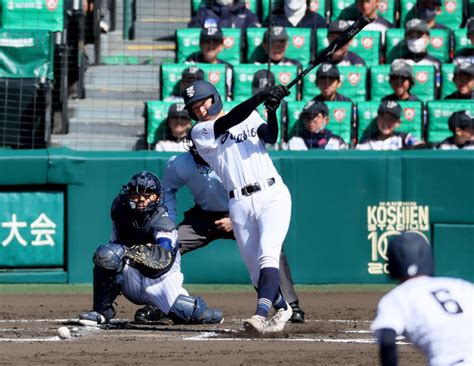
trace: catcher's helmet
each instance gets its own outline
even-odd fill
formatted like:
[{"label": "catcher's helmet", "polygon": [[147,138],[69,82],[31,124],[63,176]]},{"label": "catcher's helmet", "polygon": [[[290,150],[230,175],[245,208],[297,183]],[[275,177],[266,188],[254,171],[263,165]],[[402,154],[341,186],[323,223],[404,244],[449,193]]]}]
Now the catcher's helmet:
[{"label": "catcher's helmet", "polygon": [[144,170],[134,175],[127,184],[122,189],[123,193],[129,197],[131,193],[132,194],[136,194],[145,195],[154,193],[158,196],[157,200],[148,204],[144,209],[140,209],[134,201],[129,198],[128,197],[128,201],[132,210],[136,211],[145,212],[149,212],[155,210],[159,206],[163,204],[163,190],[162,185],[160,180],[157,176],[150,172]]},{"label": "catcher's helmet", "polygon": [[214,85],[207,81],[203,80],[198,80],[194,82],[184,90],[182,95],[184,99],[185,107],[188,111],[192,119],[197,120],[197,118],[192,111],[191,106],[193,103],[206,98],[211,97],[213,101],[212,105],[209,107],[208,111],[209,115],[216,115],[222,110],[223,106],[221,97],[218,92]]},{"label": "catcher's helmet", "polygon": [[425,275],[432,276],[434,273],[434,262],[432,253],[432,249],[426,237],[421,233],[413,231],[406,231],[389,238],[387,252],[388,269],[390,277],[397,279],[407,278],[419,275]]}]

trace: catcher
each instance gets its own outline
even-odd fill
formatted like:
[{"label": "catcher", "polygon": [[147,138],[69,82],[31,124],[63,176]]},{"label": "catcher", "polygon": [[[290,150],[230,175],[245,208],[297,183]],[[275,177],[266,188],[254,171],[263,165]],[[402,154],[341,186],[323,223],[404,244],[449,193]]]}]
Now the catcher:
[{"label": "catcher", "polygon": [[162,186],[158,177],[148,171],[142,171],[132,177],[115,199],[112,205],[111,215],[113,227],[110,244],[99,246],[93,256],[94,267],[93,274],[93,310],[81,313],[78,321],[84,325],[107,324],[116,314],[113,304],[120,292],[130,301],[138,305],[151,305],[159,309],[177,324],[211,324],[223,322],[222,310],[208,308],[202,298],[190,296],[183,286],[183,275],[180,269],[180,255],[178,249],[176,226],[168,216],[164,207]]}]

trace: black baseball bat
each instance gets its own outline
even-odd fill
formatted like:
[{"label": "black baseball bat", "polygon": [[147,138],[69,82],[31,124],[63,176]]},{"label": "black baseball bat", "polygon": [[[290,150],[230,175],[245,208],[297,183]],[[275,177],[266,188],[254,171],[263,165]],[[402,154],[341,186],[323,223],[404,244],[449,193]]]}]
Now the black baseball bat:
[{"label": "black baseball bat", "polygon": [[362,30],[366,25],[372,22],[372,20],[365,16],[362,16],[350,26],[328,45],[328,47],[319,53],[309,66],[306,67],[301,73],[297,75],[295,79],[285,86],[289,89],[302,79],[303,77],[311,71],[318,65],[326,60],[333,55],[333,53],[339,49],[346,44]]}]

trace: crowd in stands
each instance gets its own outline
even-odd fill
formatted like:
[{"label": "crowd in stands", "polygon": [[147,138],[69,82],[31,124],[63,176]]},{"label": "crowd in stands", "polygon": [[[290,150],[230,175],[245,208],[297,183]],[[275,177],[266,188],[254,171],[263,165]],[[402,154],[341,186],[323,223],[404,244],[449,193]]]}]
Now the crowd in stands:
[{"label": "crowd in stands", "polygon": [[[458,2],[456,6],[463,7],[459,21],[447,21],[441,15],[453,12],[452,3],[438,0],[413,0],[411,10],[391,9],[393,23],[381,15],[383,6],[401,3],[381,0],[355,0],[335,16],[334,1],[316,1],[317,4],[325,3],[325,13],[314,11],[314,1],[298,0],[273,1],[273,10],[266,17],[253,12],[240,0],[203,0],[189,24],[189,28],[200,35],[198,48],[176,63],[185,65],[180,80],[177,75],[173,94],[166,95],[164,84],[162,88],[162,100],[181,102],[180,91],[192,81],[205,79],[215,84],[222,83],[229,108],[262,88],[276,83],[287,84],[306,66],[319,50],[323,49],[361,15],[367,15],[374,20],[352,41],[333,54],[331,58],[317,68],[312,79],[308,76],[292,90],[292,94],[281,108],[282,137],[276,148],[294,150],[322,149],[333,150],[352,148],[363,150],[392,150],[421,148],[458,149],[474,149],[474,124],[471,115],[474,110],[474,14],[469,14],[467,3]],[[431,121],[429,104],[443,100],[450,115],[445,118],[445,129],[438,141],[428,134]],[[177,143],[185,135],[171,133],[173,123],[191,128],[191,121],[181,106],[167,106],[174,113],[163,120],[171,131],[166,136]],[[229,27],[233,31],[238,30],[240,38],[233,57],[228,53],[237,40],[229,35]],[[363,51],[378,43],[374,61],[364,56]],[[335,102],[349,102],[350,108],[342,112],[334,107]],[[163,151],[163,144],[148,138],[149,145]],[[344,123],[349,124],[343,128],[337,118],[338,114],[345,113]],[[375,86],[377,82],[387,83],[382,92],[376,90]],[[185,48],[177,30],[177,49]],[[418,122],[409,124],[415,113],[419,113]],[[387,68],[384,74],[377,73],[381,65]],[[337,134],[342,130],[346,131],[345,138]],[[368,109],[374,114],[367,117]],[[163,83],[167,81],[163,70]],[[291,114],[296,107],[297,115]],[[261,114],[265,119],[265,110]]]}]

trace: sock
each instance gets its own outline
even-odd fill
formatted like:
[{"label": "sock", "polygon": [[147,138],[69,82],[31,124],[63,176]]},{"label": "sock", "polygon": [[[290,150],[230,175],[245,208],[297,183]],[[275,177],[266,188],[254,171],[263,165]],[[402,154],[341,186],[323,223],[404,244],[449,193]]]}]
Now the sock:
[{"label": "sock", "polygon": [[278,297],[279,277],[279,272],[277,268],[264,268],[260,270],[260,273],[257,292],[258,292],[258,301],[256,310],[255,315],[259,315],[267,318],[272,302],[270,299],[274,299]]},{"label": "sock", "polygon": [[286,310],[287,308],[287,304],[280,290],[279,288],[276,299],[273,303],[273,307],[276,309],[280,309],[282,308]]}]

